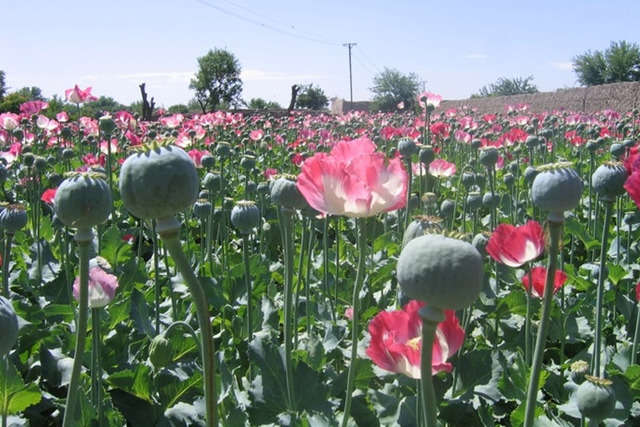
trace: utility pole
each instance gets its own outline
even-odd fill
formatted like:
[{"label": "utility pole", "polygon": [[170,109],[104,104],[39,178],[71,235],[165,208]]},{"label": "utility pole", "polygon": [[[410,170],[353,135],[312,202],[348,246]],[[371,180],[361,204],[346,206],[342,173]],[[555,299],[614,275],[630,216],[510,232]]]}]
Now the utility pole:
[{"label": "utility pole", "polygon": [[342,45],[348,47],[349,61],[349,68],[350,90],[350,111],[354,110],[353,109],[353,96],[352,75],[352,68],[351,55],[351,51],[352,47],[357,45],[357,43],[346,43]]}]

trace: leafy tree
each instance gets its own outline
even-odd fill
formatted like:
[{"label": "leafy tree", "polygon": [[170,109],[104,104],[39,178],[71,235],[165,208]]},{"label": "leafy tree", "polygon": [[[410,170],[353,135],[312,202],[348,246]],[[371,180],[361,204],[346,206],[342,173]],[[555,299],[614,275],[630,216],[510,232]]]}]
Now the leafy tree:
[{"label": "leafy tree", "polygon": [[267,101],[261,98],[252,98],[248,104],[248,108],[256,110],[273,109],[280,109],[282,108],[280,104],[276,102],[272,101]]},{"label": "leafy tree", "polygon": [[19,108],[21,104],[33,100],[40,100],[45,101],[45,99],[40,88],[36,87],[23,87],[23,88],[5,95],[0,103],[0,112],[11,112],[16,114],[20,112]]},{"label": "leafy tree", "polygon": [[534,78],[532,75],[525,78],[520,77],[516,78],[509,78],[501,77],[494,83],[487,86],[484,86],[480,89],[478,94],[473,94],[471,98],[481,98],[499,96],[503,96],[538,93],[539,91],[536,85],[532,84]]},{"label": "leafy tree", "polygon": [[404,103],[405,110],[411,110],[415,109],[417,102],[416,98],[420,88],[423,83],[422,79],[415,73],[403,74],[394,69],[385,68],[382,72],[375,76],[373,81],[374,85],[370,90],[374,93],[374,97],[371,110],[387,112],[396,111],[400,102]]},{"label": "leafy tree", "polygon": [[619,82],[640,81],[640,46],[635,43],[629,43],[625,41],[611,42],[610,46],[604,51],[589,51],[573,58],[573,67],[574,71],[577,75],[579,83],[585,86],[588,86]]},{"label": "leafy tree", "polygon": [[232,53],[222,49],[215,49],[208,52],[205,56],[198,58],[199,69],[194,78],[191,80],[189,88],[195,90],[195,97],[203,112],[212,111],[224,104],[236,107],[241,104],[242,81],[240,79],[241,67],[239,62]]},{"label": "leafy tree", "polygon": [[5,95],[8,89],[6,85],[5,76],[5,72],[2,70],[0,70],[0,102],[3,101]]},{"label": "leafy tree", "polygon": [[323,90],[319,87],[315,87],[313,84],[302,86],[302,87],[297,97],[296,104],[297,108],[307,108],[313,110],[322,110],[328,106],[329,101]]}]

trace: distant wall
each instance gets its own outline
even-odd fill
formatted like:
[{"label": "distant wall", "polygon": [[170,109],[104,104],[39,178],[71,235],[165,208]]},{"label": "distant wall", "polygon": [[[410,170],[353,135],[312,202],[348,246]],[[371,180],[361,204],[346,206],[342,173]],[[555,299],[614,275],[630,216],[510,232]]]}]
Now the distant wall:
[{"label": "distant wall", "polygon": [[[622,112],[640,107],[640,82],[626,82],[603,85],[565,89],[560,89],[553,92],[545,92],[534,94],[458,100],[443,100],[441,104],[435,111],[442,111],[452,108],[460,108],[465,106],[477,109],[480,114],[504,112],[507,105],[528,104],[528,111],[535,112],[541,112],[559,110],[582,112],[587,113],[610,109]],[[343,99],[333,98],[331,109],[332,114],[339,114],[349,111],[350,102]],[[354,110],[369,111],[370,102],[354,102]]]}]

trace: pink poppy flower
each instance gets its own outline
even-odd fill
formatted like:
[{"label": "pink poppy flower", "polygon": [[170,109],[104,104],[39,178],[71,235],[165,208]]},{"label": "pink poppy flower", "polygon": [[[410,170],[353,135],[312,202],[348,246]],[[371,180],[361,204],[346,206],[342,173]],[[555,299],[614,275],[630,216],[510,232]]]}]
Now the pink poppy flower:
[{"label": "pink poppy flower", "polygon": [[456,164],[448,162],[442,159],[434,159],[429,165],[429,173],[433,176],[439,178],[447,178],[453,176],[456,172]]},{"label": "pink poppy flower", "polygon": [[[116,290],[118,287],[117,277],[104,270],[110,270],[110,265],[102,257],[95,257],[90,263],[88,291],[89,293],[89,306],[92,308],[98,308],[106,306],[114,299]],[[75,300],[79,299],[80,276],[77,276],[73,285],[73,293]]]},{"label": "pink poppy flower", "polygon": [[526,262],[534,260],[543,253],[545,245],[545,240],[543,228],[538,222],[530,220],[524,226],[516,227],[510,224],[500,224],[493,232],[486,247],[486,249],[490,256],[497,261],[511,267],[520,267]]},{"label": "pink poppy flower", "polygon": [[418,94],[417,99],[418,103],[424,110],[427,106],[431,106],[436,109],[440,104],[442,100],[442,96],[426,91]]},{"label": "pink poppy flower", "polygon": [[309,204],[315,209],[326,214],[341,215],[352,217],[367,217],[405,207],[408,176],[399,157],[387,161],[383,153],[377,152],[375,144],[365,136],[351,141],[342,141],[336,144],[329,154],[319,153],[304,161],[297,185]]},{"label": "pink poppy flower", "polygon": [[53,204],[53,203],[57,189],[53,188],[52,188],[45,190],[41,196],[41,200],[46,203],[49,204]]},{"label": "pink poppy flower", "polygon": [[86,89],[82,90],[76,84],[74,88],[65,90],[65,96],[68,101],[73,103],[78,104],[86,102],[96,101],[99,99],[91,94],[91,87],[87,87]]},{"label": "pink poppy flower", "polygon": [[0,128],[10,132],[16,129],[19,125],[20,119],[18,115],[14,113],[7,112],[0,114]]},{"label": "pink poppy flower", "polygon": [[640,302],[640,282],[638,282],[635,289],[635,293],[636,301],[639,302]]},{"label": "pink poppy flower", "polygon": [[[528,291],[530,287],[530,277],[533,284],[533,287],[531,291],[532,295],[538,298],[543,298],[544,291],[547,273],[547,268],[540,266],[538,266],[531,269],[530,273],[525,274],[522,278],[522,283],[525,289]],[[553,293],[555,294],[564,284],[567,280],[567,276],[565,272],[561,270],[556,270],[555,272]]]},{"label": "pink poppy flower", "polygon": [[27,116],[32,116],[30,115],[38,114],[44,109],[49,107],[49,103],[39,100],[32,100],[21,104],[19,108],[21,113]]},{"label": "pink poppy flower", "polygon": [[64,111],[56,114],[56,119],[58,122],[65,123],[69,121],[69,117],[67,112]]},{"label": "pink poppy flower", "polygon": [[258,141],[263,138],[264,132],[264,131],[260,129],[254,129],[252,130],[251,131],[249,137],[252,141]]},{"label": "pink poppy flower", "polygon": [[264,175],[266,180],[269,181],[273,176],[278,174],[278,170],[274,168],[267,168],[266,170],[265,168]]},{"label": "pink poppy flower", "polygon": [[[366,353],[377,366],[390,372],[401,373],[411,378],[417,379],[421,378],[420,359],[422,340],[422,321],[417,311],[425,304],[418,301],[411,301],[401,310],[380,312],[369,322],[369,333],[371,337]],[[446,361],[462,347],[465,335],[453,310],[445,310],[446,320],[438,325],[433,345],[432,368],[432,376],[442,371],[451,372],[453,366]]]},{"label": "pink poppy flower", "polygon": [[196,166],[198,168],[202,168],[202,159],[205,155],[209,155],[211,154],[207,151],[192,149],[187,153],[191,158]]}]

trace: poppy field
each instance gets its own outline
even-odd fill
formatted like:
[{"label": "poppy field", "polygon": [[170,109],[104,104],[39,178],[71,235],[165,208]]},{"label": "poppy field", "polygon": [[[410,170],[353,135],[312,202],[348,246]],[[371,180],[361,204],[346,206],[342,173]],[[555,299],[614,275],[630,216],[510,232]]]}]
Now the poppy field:
[{"label": "poppy field", "polygon": [[[631,426],[640,424],[640,366],[638,359],[640,328],[640,158],[638,154],[640,119],[637,111],[557,112],[532,113],[523,104],[490,114],[480,114],[468,108],[441,110],[439,96],[426,92],[418,96],[421,111],[391,114],[354,112],[343,114],[218,112],[189,116],[161,113],[156,121],[144,122],[125,110],[96,118],[48,111],[47,103],[33,100],[21,106],[22,114],[0,113],[0,257],[0,415],[3,426],[278,426]],[[78,106],[92,99],[91,90],[77,87],[66,92],[67,102]]]}]

